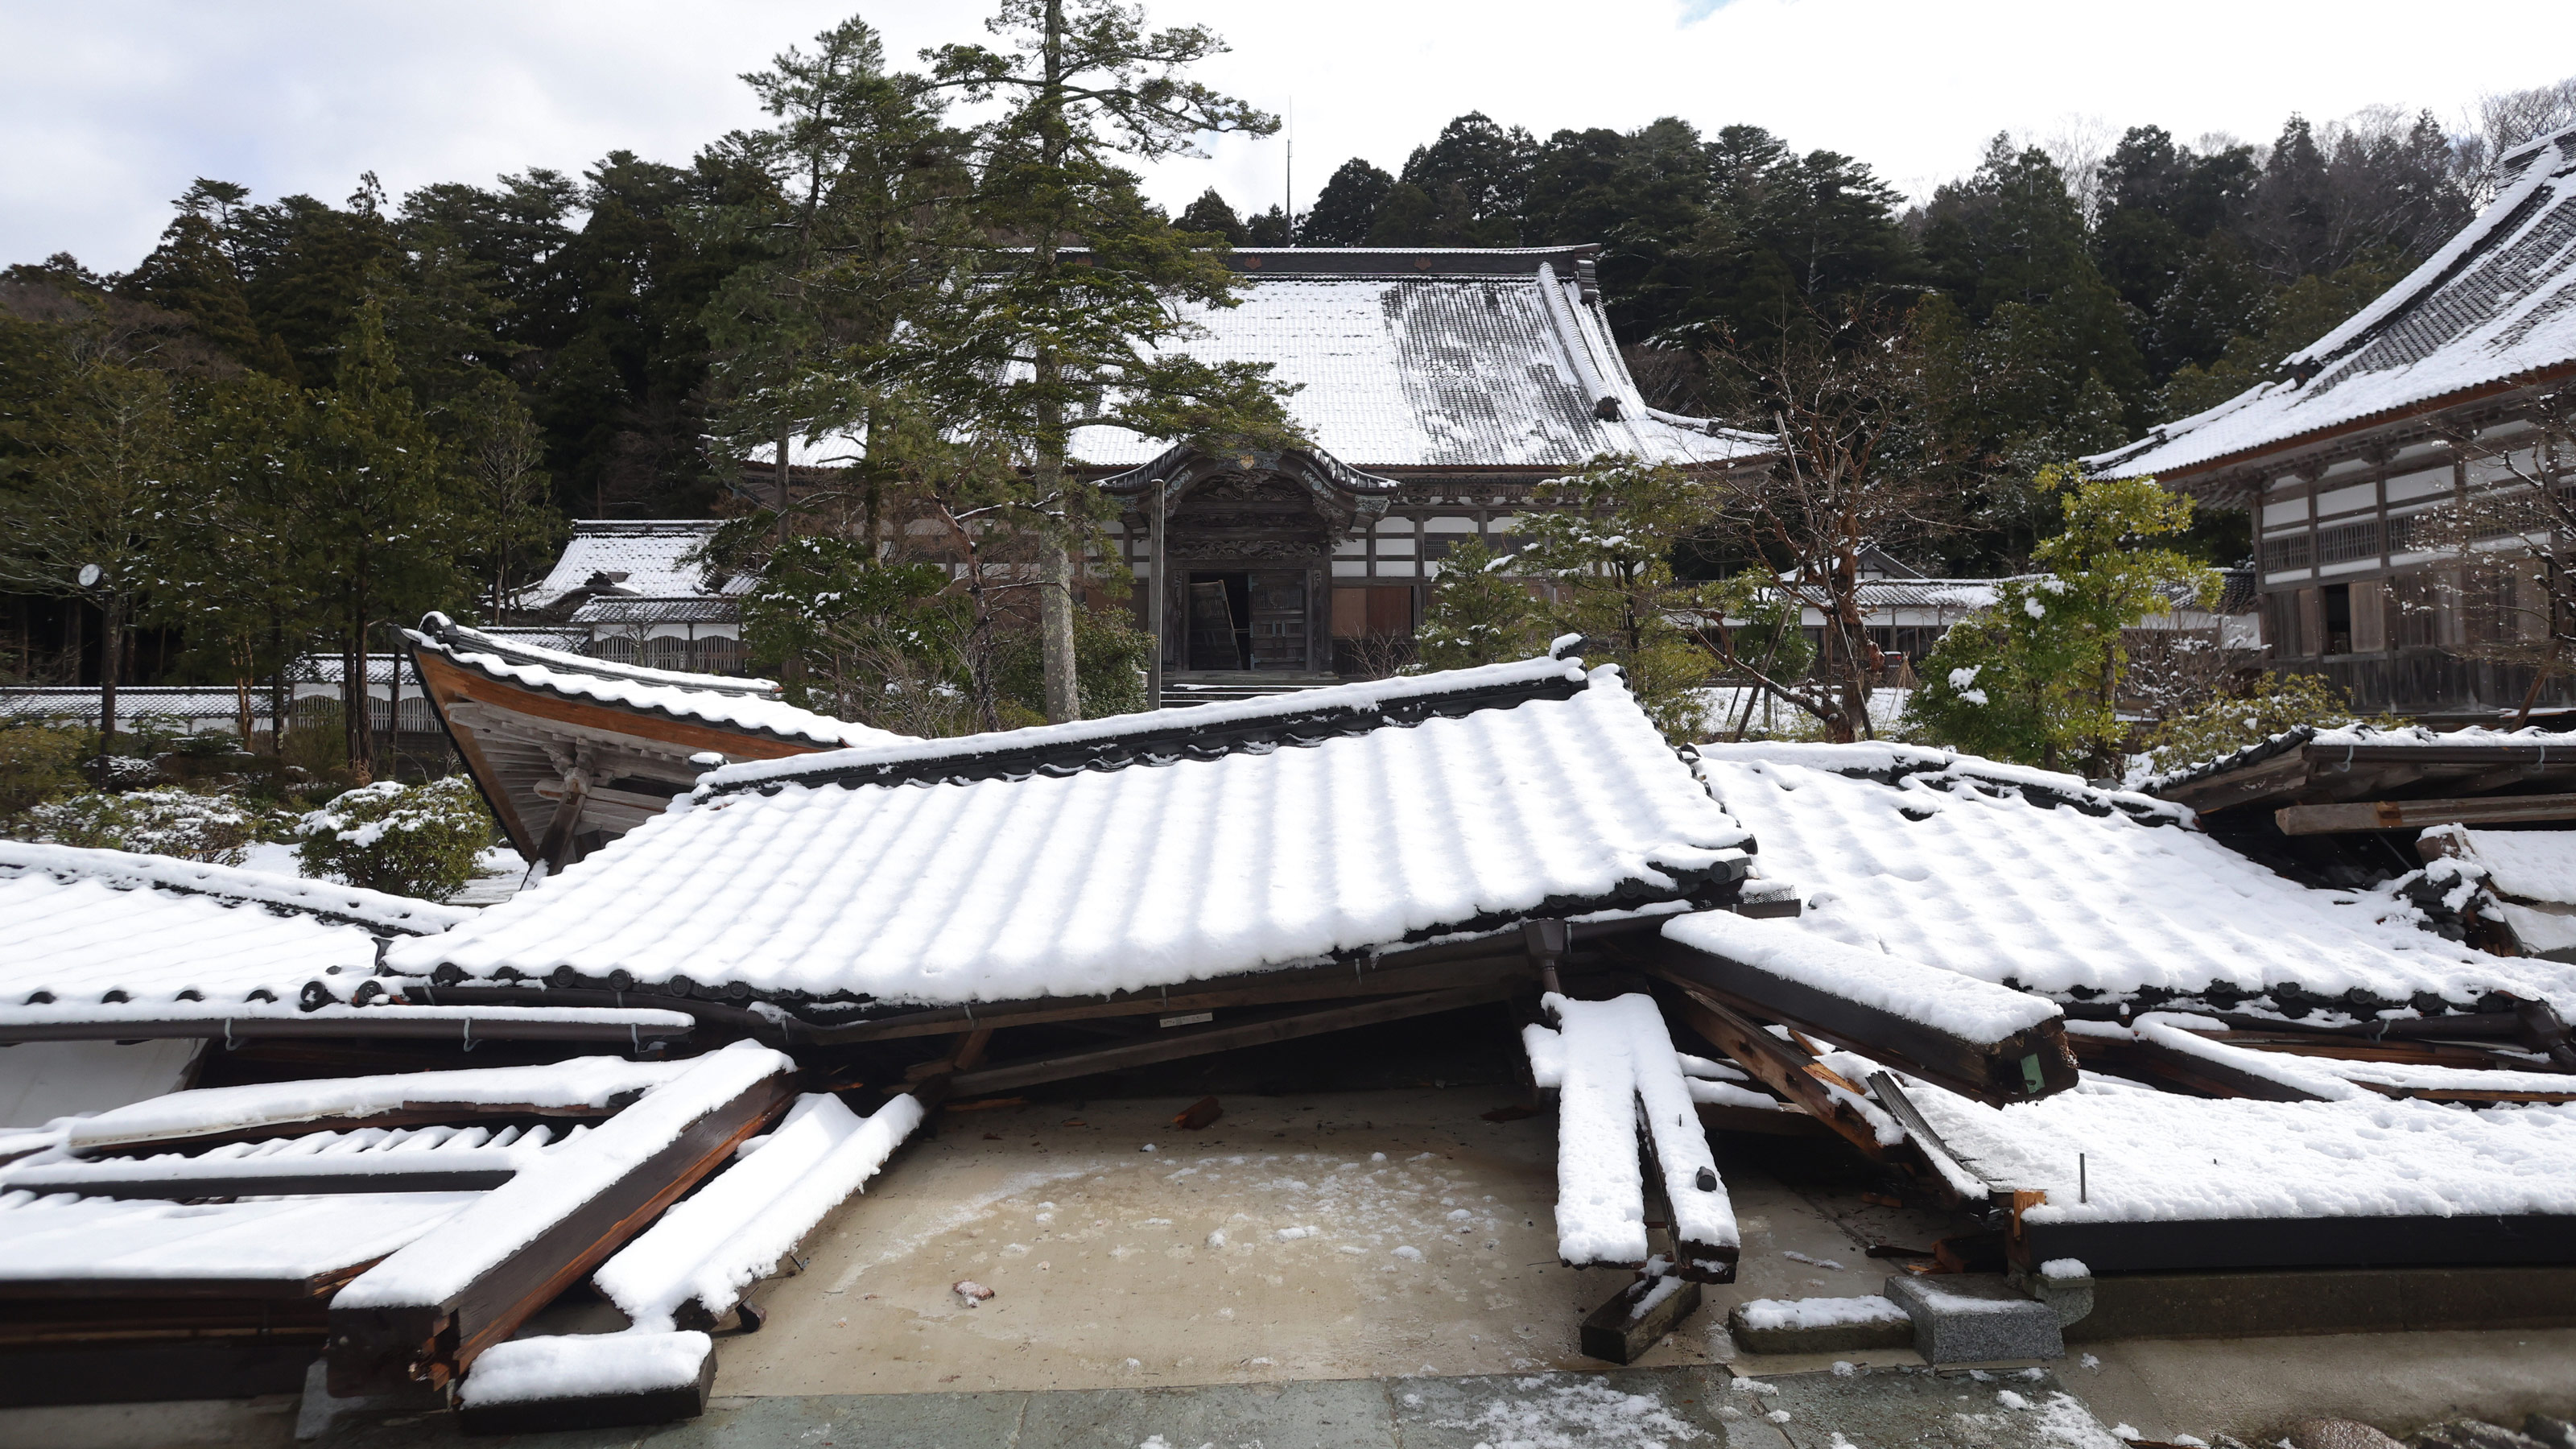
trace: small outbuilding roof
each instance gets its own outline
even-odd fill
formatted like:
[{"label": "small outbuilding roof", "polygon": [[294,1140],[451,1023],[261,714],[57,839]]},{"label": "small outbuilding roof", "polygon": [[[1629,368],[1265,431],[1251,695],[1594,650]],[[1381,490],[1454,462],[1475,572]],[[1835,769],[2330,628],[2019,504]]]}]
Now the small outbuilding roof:
[{"label": "small outbuilding roof", "polygon": [[684,803],[438,943],[391,952],[392,968],[419,975],[742,986],[757,994],[957,1004],[1131,990],[1330,959],[1334,954],[1565,915],[1728,896],[1745,869],[1746,832],[1714,805],[1640,711],[1615,672],[1553,658],[1074,724],[740,764],[711,772]]},{"label": "small outbuilding roof", "polygon": [[[732,595],[749,591],[750,579],[711,577],[707,565],[697,558],[722,525],[713,520],[578,520],[561,556],[545,578],[519,598],[520,607],[543,610],[583,590],[605,587],[613,594],[662,598]],[[605,575],[602,585],[591,581]]]},{"label": "small outbuilding roof", "polygon": [[2095,473],[2124,477],[2185,475],[2310,437],[2429,409],[2499,388],[2576,375],[2576,127],[2507,153],[2503,190],[2474,221],[2400,283],[2315,344],[2285,359],[2286,378],[2257,386],[2207,411],[2154,429],[2144,439],[2086,460]]}]

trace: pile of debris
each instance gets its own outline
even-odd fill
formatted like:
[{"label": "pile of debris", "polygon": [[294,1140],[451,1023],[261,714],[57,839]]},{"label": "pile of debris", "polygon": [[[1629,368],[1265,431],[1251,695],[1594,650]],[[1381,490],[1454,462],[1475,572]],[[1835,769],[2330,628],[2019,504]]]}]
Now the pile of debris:
[{"label": "pile of debris", "polygon": [[[2562,1015],[2576,1010],[2576,968],[2445,937],[2417,895],[2475,888],[2546,905],[2554,868],[2524,842],[2468,837],[2406,881],[2348,890],[2293,881],[2226,848],[2180,805],[1941,753],[1886,746],[1665,746],[1616,675],[1551,658],[956,740],[877,743],[722,763],[594,855],[482,913],[111,853],[0,846],[0,938],[46,943],[0,963],[0,1036],[63,1056],[48,1124],[0,1136],[0,1350],[16,1395],[69,1400],[285,1390],[322,1357],[332,1396],[428,1395],[491,1427],[656,1421],[704,1404],[720,1321],[758,1326],[750,1291],[945,1106],[1359,1027],[1510,1013],[1536,1086],[1557,1098],[1559,1258],[1633,1276],[1584,1326],[1586,1352],[1626,1362],[1734,1275],[1741,1240],[1712,1132],[1801,1137],[1875,1165],[1886,1191],[1971,1220],[1871,1299],[1745,1304],[1737,1330],[1910,1336],[1933,1360],[2047,1356],[2104,1275],[2211,1266],[2569,1262],[2576,1250],[2576,1065]],[[584,1282],[626,1318],[622,1333],[538,1333],[538,1311]]]}]

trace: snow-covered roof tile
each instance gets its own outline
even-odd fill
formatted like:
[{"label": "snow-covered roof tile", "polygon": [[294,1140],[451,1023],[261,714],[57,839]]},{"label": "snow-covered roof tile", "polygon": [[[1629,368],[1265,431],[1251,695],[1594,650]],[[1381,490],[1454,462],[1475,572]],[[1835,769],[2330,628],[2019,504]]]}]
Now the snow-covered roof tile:
[{"label": "snow-covered roof tile", "polygon": [[69,1015],[114,998],[140,1006],[200,999],[210,1007],[245,1001],[261,991],[279,1003],[295,1003],[303,983],[331,973],[362,978],[374,969],[377,936],[441,932],[473,912],[349,886],[154,856],[0,840],[0,1008],[53,1004]]},{"label": "snow-covered roof tile", "polygon": [[2085,460],[2094,472],[2114,476],[2175,476],[2312,435],[2426,408],[2484,387],[2576,373],[2576,128],[2525,149],[2519,170],[2477,219],[2403,281],[2318,342],[2284,361],[2290,377],[2257,386],[2205,412],[2153,429],[2145,439]]},{"label": "snow-covered roof tile", "polygon": [[1848,942],[2064,999],[2217,993],[2307,1008],[2328,997],[2400,1007],[2428,994],[2461,1008],[2496,990],[2576,1011],[2576,966],[2489,955],[2419,928],[2414,907],[2391,893],[2310,889],[2268,870],[2198,831],[2188,811],[2143,796],[2091,789],[2078,779],[1906,746],[1703,745],[1701,771],[1721,804],[1760,839],[1763,875],[1798,884],[1807,904],[1799,926]]},{"label": "snow-covered roof tile", "polygon": [[[1201,331],[1175,348],[1203,362],[1270,363],[1275,380],[1296,386],[1286,409],[1318,448],[1353,468],[1572,468],[1602,453],[1631,453],[1655,462],[1716,463],[1766,453],[1769,439],[1649,409],[1621,358],[1595,291],[1578,278],[1593,249],[1387,250],[1237,249],[1232,263],[1246,275],[1236,307],[1182,309]],[[1078,432],[1073,454],[1088,465],[1128,468],[1151,461],[1167,444],[1111,429]]]},{"label": "snow-covered roof tile", "polygon": [[761,994],[864,995],[887,1001],[953,1003],[1138,989],[1270,968],[1527,917],[1721,894],[1744,870],[1745,833],[1709,800],[1611,671],[1548,660],[1067,725],[727,767],[710,774],[687,802],[427,949],[396,948],[389,963],[409,973],[548,976],[559,968],[609,982],[742,984]]},{"label": "snow-covered roof tile", "polygon": [[509,683],[623,708],[697,720],[832,748],[891,745],[909,737],[802,709],[777,698],[778,684],[770,680],[651,669],[497,638],[433,613],[424,618],[422,631],[404,631],[415,648],[436,652],[460,666]]}]

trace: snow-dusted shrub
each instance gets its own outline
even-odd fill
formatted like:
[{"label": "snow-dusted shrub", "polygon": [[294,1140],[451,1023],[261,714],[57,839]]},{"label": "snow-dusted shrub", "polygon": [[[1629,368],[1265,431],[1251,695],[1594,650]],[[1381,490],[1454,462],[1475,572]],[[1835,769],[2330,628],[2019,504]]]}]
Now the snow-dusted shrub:
[{"label": "snow-dusted shrub", "polygon": [[239,865],[250,847],[276,824],[260,807],[233,797],[162,788],[121,793],[87,792],[34,807],[20,819],[19,834],[40,842],[164,855],[217,864]]},{"label": "snow-dusted shrub", "polygon": [[77,789],[83,784],[82,764],[96,753],[95,732],[43,722],[31,722],[0,728],[0,820]]},{"label": "snow-dusted shrub", "polygon": [[410,788],[389,780],[349,790],[303,818],[296,831],[303,868],[308,875],[332,874],[353,885],[432,900],[446,900],[472,879],[477,855],[493,843],[494,824],[469,778],[460,774]]},{"label": "snow-dusted shrub", "polygon": [[2260,689],[2242,696],[2222,697],[2168,719],[2145,740],[2154,772],[2169,773],[2223,757],[2303,724],[2334,728],[2359,723],[2345,692],[2323,676],[2303,674],[2263,675]]}]

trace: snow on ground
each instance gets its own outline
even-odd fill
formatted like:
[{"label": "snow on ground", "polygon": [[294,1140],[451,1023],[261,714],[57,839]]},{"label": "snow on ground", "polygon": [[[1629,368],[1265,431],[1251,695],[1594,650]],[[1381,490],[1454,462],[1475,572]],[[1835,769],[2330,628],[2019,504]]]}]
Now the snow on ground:
[{"label": "snow on ground", "polygon": [[1489,1399],[1467,1417],[1435,1419],[1437,1427],[1469,1431],[1494,1449],[1657,1449],[1706,1437],[1703,1432],[1669,1410],[1656,1395],[1627,1393],[1596,1378],[1524,1380],[1517,1386],[1532,1393],[1529,1397]]}]

